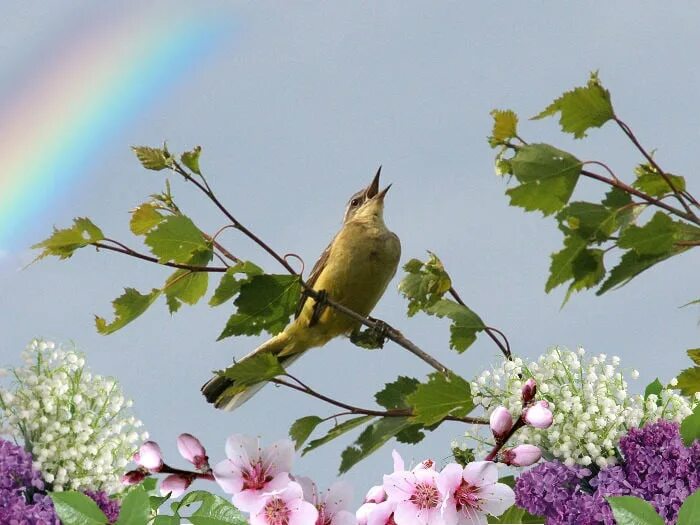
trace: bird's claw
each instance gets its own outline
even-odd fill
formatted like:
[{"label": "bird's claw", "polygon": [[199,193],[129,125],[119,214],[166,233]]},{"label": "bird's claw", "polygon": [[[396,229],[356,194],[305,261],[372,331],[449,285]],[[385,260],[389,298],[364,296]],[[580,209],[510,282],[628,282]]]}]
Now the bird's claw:
[{"label": "bird's claw", "polygon": [[368,328],[363,331],[359,330],[351,334],[350,339],[352,343],[363,348],[370,349],[379,349],[383,347],[388,335],[389,329],[387,324],[380,320],[369,317],[368,319],[374,323],[374,326]]},{"label": "bird's claw", "polygon": [[310,321],[309,322],[309,328],[317,324],[323,312],[328,304],[328,293],[324,290],[317,290],[317,296],[314,300],[314,305]]}]

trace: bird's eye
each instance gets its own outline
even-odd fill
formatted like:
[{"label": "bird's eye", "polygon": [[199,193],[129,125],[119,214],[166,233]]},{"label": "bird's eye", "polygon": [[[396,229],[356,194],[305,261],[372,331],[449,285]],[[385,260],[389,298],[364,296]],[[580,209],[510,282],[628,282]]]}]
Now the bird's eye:
[{"label": "bird's eye", "polygon": [[360,203],[360,199],[358,198],[353,198],[351,202],[351,206],[358,206]]}]

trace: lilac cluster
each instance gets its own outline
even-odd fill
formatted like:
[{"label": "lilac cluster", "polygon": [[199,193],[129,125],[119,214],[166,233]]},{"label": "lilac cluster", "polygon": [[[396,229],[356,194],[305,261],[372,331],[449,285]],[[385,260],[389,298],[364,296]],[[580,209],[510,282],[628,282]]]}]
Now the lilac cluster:
[{"label": "lilac cluster", "polygon": [[103,491],[94,491],[87,490],[84,493],[96,502],[101,511],[105,514],[110,524],[115,523],[119,517],[120,507],[119,501],[111,498]]},{"label": "lilac cluster", "polygon": [[632,429],[620,440],[619,448],[625,460],[619,465],[602,469],[593,477],[588,469],[576,466],[568,466],[556,461],[542,463],[519,477],[515,486],[516,504],[534,514],[547,517],[549,525],[611,525],[615,523],[610,507],[604,499],[608,496],[629,495],[638,497],[650,502],[668,525],[675,524],[679,508],[687,497],[700,487],[700,442],[696,441],[691,447],[685,447],[681,439],[677,422],[659,421],[639,429]]}]

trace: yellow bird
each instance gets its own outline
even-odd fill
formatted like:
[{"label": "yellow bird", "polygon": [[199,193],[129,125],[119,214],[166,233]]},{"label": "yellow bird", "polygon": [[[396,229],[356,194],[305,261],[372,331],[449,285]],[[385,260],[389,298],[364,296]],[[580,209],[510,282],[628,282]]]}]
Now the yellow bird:
[{"label": "yellow bird", "polygon": [[[307,282],[314,290],[326,293],[329,298],[364,316],[369,314],[381,297],[397,269],[401,251],[399,238],[386,227],[383,217],[384,199],[391,185],[379,192],[380,167],[370,185],[354,194],[347,204],[342,227],[314,265]],[[282,332],[268,340],[243,359],[261,352],[271,352],[279,358],[282,365],[286,367],[309,349],[322,346],[335,337],[342,335],[351,335],[359,330],[361,324],[331,307],[322,308],[320,315],[315,300],[302,295],[296,317]],[[243,391],[230,379],[220,376],[214,376],[201,389],[208,402],[223,410],[232,410],[243,403],[262,387],[264,383],[252,386]]]}]

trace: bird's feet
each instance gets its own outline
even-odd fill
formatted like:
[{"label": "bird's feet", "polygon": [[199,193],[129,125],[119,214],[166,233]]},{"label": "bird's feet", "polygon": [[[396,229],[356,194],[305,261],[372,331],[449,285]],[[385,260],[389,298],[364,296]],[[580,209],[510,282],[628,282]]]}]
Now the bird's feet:
[{"label": "bird's feet", "polygon": [[328,293],[324,290],[317,290],[317,296],[314,300],[314,305],[310,321],[309,322],[309,328],[317,324],[323,312],[328,305]]},{"label": "bird's feet", "polygon": [[367,318],[374,322],[374,326],[368,328],[363,331],[359,330],[351,334],[350,339],[352,343],[363,348],[370,349],[382,349],[387,338],[389,329],[387,324],[380,320],[369,317]]}]

